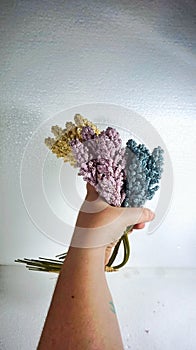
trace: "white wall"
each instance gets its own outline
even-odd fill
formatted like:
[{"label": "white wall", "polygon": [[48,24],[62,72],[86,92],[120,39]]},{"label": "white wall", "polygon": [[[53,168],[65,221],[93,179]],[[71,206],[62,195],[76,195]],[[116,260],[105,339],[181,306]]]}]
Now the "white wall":
[{"label": "white wall", "polygon": [[[53,256],[63,251],[65,247],[44,235],[29,217],[22,199],[20,184],[20,167],[25,148],[40,127],[49,118],[49,123],[61,112],[80,105],[85,111],[85,105],[102,103],[106,111],[111,104],[134,111],[151,123],[166,144],[171,158],[174,174],[173,200],[165,220],[153,235],[147,235],[145,231],[133,234],[131,239],[132,249],[132,257],[129,262],[131,267],[196,268],[196,237],[195,232],[196,222],[194,210],[196,197],[195,176],[196,171],[195,150],[196,121],[195,116],[195,68],[196,62],[194,52],[195,37],[194,18],[195,2],[178,0],[170,2],[156,1],[109,1],[60,1],[10,0],[0,2],[1,38],[0,45],[1,71],[0,94],[1,98],[0,131],[1,154],[0,167],[0,196],[1,200],[0,221],[0,264],[13,264],[14,259],[24,257]],[[34,170],[39,162],[41,144],[38,144],[32,164],[32,171],[30,176],[34,177]],[[11,349],[11,346],[2,345],[2,349]],[[37,199],[32,187],[32,195]]]}]

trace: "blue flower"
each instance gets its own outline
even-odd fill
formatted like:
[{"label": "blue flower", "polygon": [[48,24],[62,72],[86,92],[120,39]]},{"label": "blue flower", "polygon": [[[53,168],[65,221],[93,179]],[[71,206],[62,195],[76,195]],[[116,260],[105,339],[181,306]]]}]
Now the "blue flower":
[{"label": "blue flower", "polygon": [[146,200],[152,199],[155,193],[159,188],[158,184],[162,174],[163,170],[163,149],[159,146],[153,150],[152,155],[144,144],[138,144],[131,138],[126,144],[126,173],[125,190],[126,196],[122,206],[129,207],[139,207],[143,206]]}]

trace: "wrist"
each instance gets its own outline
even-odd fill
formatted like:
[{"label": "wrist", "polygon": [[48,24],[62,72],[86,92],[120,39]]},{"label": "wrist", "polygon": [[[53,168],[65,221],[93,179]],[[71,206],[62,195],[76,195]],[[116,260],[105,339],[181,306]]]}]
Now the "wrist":
[{"label": "wrist", "polygon": [[71,246],[70,245],[65,261],[65,266],[70,267],[70,272],[74,267],[74,271],[82,270],[89,271],[93,270],[93,272],[94,272],[102,270],[104,271],[105,263],[105,254],[106,248],[105,246],[92,248],[79,248]]}]

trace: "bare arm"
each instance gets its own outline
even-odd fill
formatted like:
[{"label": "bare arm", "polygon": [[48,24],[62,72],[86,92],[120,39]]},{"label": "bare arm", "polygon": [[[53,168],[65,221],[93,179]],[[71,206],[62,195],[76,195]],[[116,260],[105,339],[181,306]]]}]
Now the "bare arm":
[{"label": "bare arm", "polygon": [[[109,350],[122,350],[123,346],[115,310],[110,292],[106,281],[104,268],[106,261],[106,246],[86,248],[71,246],[60,273],[45,323],[38,347],[38,350]],[[103,219],[104,225],[120,214],[115,209],[122,209],[109,206],[98,214],[79,213],[76,226],[92,228],[100,226]],[[150,211],[146,209],[142,211],[142,215],[135,228],[142,228],[145,221],[150,221],[154,216],[150,217]],[[127,218],[124,217],[119,224],[123,231],[131,213],[129,208],[123,208],[127,214]],[[97,195],[91,187],[87,187],[88,191],[86,199],[92,201],[96,199]],[[129,225],[134,222],[129,221]]]}]

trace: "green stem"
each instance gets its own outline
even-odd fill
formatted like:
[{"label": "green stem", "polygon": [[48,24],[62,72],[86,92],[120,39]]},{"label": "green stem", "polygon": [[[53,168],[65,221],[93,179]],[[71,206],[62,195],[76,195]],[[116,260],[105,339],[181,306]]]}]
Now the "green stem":
[{"label": "green stem", "polygon": [[130,254],[130,247],[129,243],[128,234],[126,234],[128,233],[124,234],[122,238],[124,247],[124,258],[122,262],[118,265],[113,267],[113,269],[118,269],[124,266],[127,262],[129,258]]},{"label": "green stem", "polygon": [[106,266],[111,267],[111,266],[115,259],[117,255],[120,245],[122,241],[122,237],[124,236],[122,236],[116,245],[110,258],[109,261]]},{"label": "green stem", "polygon": [[63,262],[52,259],[49,259],[39,258],[44,260],[41,261],[37,259],[19,259],[15,260],[15,262],[22,263],[26,264],[26,267],[31,270],[43,271],[48,272],[54,272],[59,273],[62,266]]},{"label": "green stem", "polygon": [[117,255],[121,243],[123,240],[124,252],[124,257],[123,262],[117,267],[113,267],[115,268],[119,268],[125,265],[129,258],[130,254],[130,247],[128,237],[128,232],[132,229],[134,225],[129,225],[124,232],[123,236],[120,239],[116,245],[114,249],[111,257],[107,265],[105,266],[111,267],[111,266],[115,259]]}]

